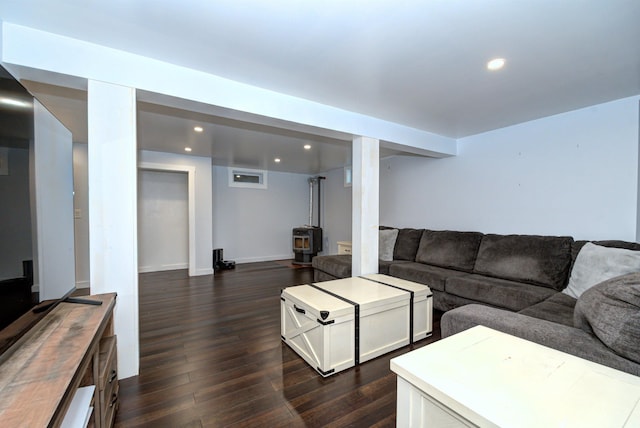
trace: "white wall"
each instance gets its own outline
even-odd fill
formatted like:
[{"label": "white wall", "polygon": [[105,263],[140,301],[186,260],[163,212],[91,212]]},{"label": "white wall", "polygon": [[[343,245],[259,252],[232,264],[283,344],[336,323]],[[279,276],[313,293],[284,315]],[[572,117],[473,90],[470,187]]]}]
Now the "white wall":
[{"label": "white wall", "polygon": [[74,230],[76,262],[75,266],[76,278],[76,287],[83,288],[89,288],[90,284],[89,237],[89,212],[88,189],[88,148],[87,144],[83,144],[73,143],[73,150],[74,201]]},{"label": "white wall", "polygon": [[138,260],[139,272],[149,272],[188,268],[189,225],[188,200],[188,172],[178,172],[139,170],[138,175]]},{"label": "white wall", "polygon": [[194,202],[195,220],[194,225],[195,229],[194,234],[196,240],[194,249],[195,255],[195,275],[213,274],[212,261],[212,187],[211,162],[210,158],[149,151],[139,151],[138,164],[147,164],[168,165],[193,169],[194,173],[194,192],[196,196]]},{"label": "white wall", "polygon": [[459,140],[460,153],[456,158],[428,159],[397,157],[381,161],[380,223],[404,227],[465,230],[500,233],[571,235],[578,239],[620,239],[632,241],[636,239],[638,184],[638,134],[639,128],[638,97],[631,97],[493,131]]},{"label": "white wall", "polygon": [[37,255],[34,262],[34,282],[39,285],[40,300],[44,300],[60,298],[75,287],[75,264],[73,210],[73,172],[72,137],[70,132],[44,107],[38,101],[34,101],[34,148],[35,210],[37,233]]},{"label": "white wall", "polygon": [[0,201],[7,201],[0,204],[0,225],[4,239],[0,239],[0,280],[21,277],[23,273],[22,260],[33,260],[32,249],[31,218],[30,211],[29,162],[29,149],[7,148],[7,158],[9,171],[9,175],[0,175]]},{"label": "white wall", "polygon": [[337,241],[351,241],[352,231],[352,187],[344,187],[344,168],[337,168],[321,174],[327,178],[322,183],[322,192],[323,196],[322,211],[322,222],[324,242],[324,250],[322,254],[338,254]]},{"label": "white wall", "polygon": [[293,258],[292,245],[292,229],[308,223],[309,197],[308,175],[288,173],[268,172],[268,189],[257,189],[228,187],[228,168],[213,165],[213,248],[223,248],[225,259],[242,263]]}]

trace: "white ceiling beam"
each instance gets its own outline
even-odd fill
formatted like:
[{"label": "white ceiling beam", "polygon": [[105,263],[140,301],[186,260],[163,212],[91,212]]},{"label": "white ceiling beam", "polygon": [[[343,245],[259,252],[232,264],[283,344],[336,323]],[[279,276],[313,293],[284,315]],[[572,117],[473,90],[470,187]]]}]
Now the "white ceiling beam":
[{"label": "white ceiling beam", "polygon": [[4,22],[2,26],[2,61],[8,64],[116,84],[217,106],[230,111],[229,115],[247,114],[247,119],[261,117],[279,127],[292,127],[298,131],[301,125],[317,133],[325,131],[335,136],[336,132],[349,136],[366,136],[394,144],[397,148],[406,147],[407,152],[423,156],[444,157],[457,155],[457,143],[454,139],[399,124],[344,110],[226,79],[210,74],[123,51],[35,29]]}]

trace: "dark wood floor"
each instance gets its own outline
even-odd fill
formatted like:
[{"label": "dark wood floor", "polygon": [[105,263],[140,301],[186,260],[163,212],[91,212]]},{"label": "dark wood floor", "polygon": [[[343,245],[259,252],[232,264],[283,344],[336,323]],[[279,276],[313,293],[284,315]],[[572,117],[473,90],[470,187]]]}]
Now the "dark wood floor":
[{"label": "dark wood floor", "polygon": [[[141,274],[139,283],[140,305],[140,375],[120,382],[120,406],[115,426],[194,427],[240,426],[260,427],[295,426],[378,427],[395,425],[396,392],[396,376],[389,370],[389,359],[413,349],[407,347],[327,378],[322,378],[280,340],[280,290],[285,287],[310,282],[312,278],[311,268],[293,268],[285,261],[238,265],[235,270],[221,271],[213,275],[188,278],[186,270]],[[435,316],[433,337],[416,343],[414,349],[439,339],[439,316]]]}]

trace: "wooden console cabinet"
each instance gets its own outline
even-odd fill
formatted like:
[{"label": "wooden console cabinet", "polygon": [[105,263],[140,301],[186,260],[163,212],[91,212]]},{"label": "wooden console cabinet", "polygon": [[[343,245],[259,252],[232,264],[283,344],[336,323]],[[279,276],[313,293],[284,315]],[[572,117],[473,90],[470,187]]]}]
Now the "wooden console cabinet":
[{"label": "wooden console cabinet", "polygon": [[93,411],[87,425],[98,428],[112,427],[118,404],[118,391],[116,345],[116,338],[113,331],[113,311],[116,299],[115,293],[82,297],[88,300],[102,300],[101,306],[62,302],[49,313],[17,343],[11,353],[0,365],[0,425],[15,427],[56,427],[61,426],[78,387],[90,385],[95,386],[92,403]]}]

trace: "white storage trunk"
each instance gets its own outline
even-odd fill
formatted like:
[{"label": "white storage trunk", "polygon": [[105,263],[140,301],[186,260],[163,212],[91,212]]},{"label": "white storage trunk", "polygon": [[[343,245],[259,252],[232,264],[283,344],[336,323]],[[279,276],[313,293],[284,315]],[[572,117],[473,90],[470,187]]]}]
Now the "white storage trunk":
[{"label": "white storage trunk", "polygon": [[410,293],[365,279],[355,277],[317,283],[313,285],[358,304],[359,310],[359,337],[358,360],[355,364],[364,362],[406,345],[410,344],[409,325],[409,309]]},{"label": "white storage trunk", "polygon": [[376,281],[403,289],[413,293],[413,304],[412,308],[413,322],[412,326],[413,334],[413,342],[423,339],[432,335],[433,303],[433,295],[429,287],[425,285],[381,274],[369,274],[362,277]]},{"label": "white storage trunk", "polygon": [[324,377],[356,365],[355,342],[355,306],[309,285],[301,285],[284,289],[281,295],[281,332],[282,340]]}]

